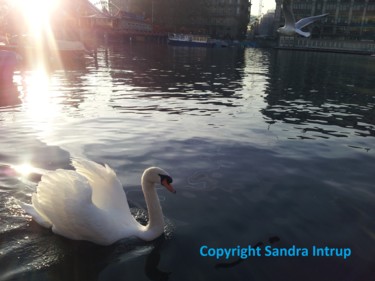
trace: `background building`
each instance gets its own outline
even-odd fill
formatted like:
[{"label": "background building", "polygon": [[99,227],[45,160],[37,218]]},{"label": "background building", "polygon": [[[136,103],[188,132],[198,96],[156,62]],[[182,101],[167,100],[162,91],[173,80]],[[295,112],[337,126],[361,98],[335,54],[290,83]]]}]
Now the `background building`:
[{"label": "background building", "polygon": [[[375,40],[375,0],[370,0],[293,0],[293,10],[297,21],[301,18],[320,14],[329,13],[328,17],[315,23],[308,28],[312,31],[312,38],[336,39],[353,40]],[[284,24],[283,14],[281,8],[282,0],[276,0],[275,30]]]},{"label": "background building", "polygon": [[[247,0],[149,0],[105,0],[111,2],[121,9],[129,12],[143,15],[145,19],[154,24],[157,28],[172,32],[184,32],[206,34],[216,38],[223,38],[240,39],[245,38],[250,15],[251,1]],[[94,2],[96,0],[89,0]]]},{"label": "background building", "polygon": [[241,39],[246,36],[247,28],[248,23],[250,18],[251,2],[247,0],[208,0],[210,1],[205,1],[206,5],[205,9],[207,14],[197,18],[198,22],[207,29],[207,33],[214,37],[219,38],[237,39]]},{"label": "background building", "polygon": [[268,10],[266,14],[265,14],[260,18],[257,35],[264,37],[273,37],[274,35],[274,26],[275,14],[275,10]]}]

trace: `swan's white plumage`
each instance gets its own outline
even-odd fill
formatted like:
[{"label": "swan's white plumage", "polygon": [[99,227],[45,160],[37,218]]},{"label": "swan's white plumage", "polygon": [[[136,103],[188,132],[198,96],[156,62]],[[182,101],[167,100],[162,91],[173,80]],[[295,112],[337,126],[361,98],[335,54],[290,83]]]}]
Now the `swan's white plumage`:
[{"label": "swan's white plumage", "polygon": [[109,166],[105,164],[104,167],[101,165],[94,162],[81,159],[73,159],[72,163],[77,172],[78,173],[83,176],[87,179],[92,189],[92,202],[99,208],[106,210],[115,209],[119,211],[126,212],[130,215],[129,208],[126,208],[127,198],[122,186],[115,173]]},{"label": "swan's white plumage", "polygon": [[[51,227],[53,232],[71,239],[91,241],[98,244],[107,245],[111,244],[122,238],[136,236],[146,240],[152,240],[161,234],[159,226],[156,232],[150,228],[151,218],[149,227],[145,227],[139,224],[131,214],[125,192],[114,171],[107,165],[103,166],[91,161],[80,159],[73,159],[72,163],[77,171],[59,169],[55,171],[50,171],[43,175],[41,180],[37,187],[37,192],[32,195],[32,205],[21,203],[22,207],[41,225],[45,227]],[[155,182],[147,180],[143,189],[149,209],[149,213],[158,213],[162,216],[160,204],[154,189]],[[166,172],[158,168],[151,168],[156,169],[154,173]],[[164,224],[163,217],[157,223]]]}]

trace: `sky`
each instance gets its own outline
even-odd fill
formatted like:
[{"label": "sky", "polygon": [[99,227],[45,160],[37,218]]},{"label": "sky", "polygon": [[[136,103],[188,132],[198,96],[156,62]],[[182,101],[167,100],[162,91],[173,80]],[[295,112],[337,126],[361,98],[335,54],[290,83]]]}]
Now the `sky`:
[{"label": "sky", "polygon": [[[263,4],[262,13],[266,13],[268,9],[274,9],[276,5],[275,2],[275,0],[263,0]],[[251,14],[254,15],[258,15],[259,4],[260,0],[252,0]]]}]

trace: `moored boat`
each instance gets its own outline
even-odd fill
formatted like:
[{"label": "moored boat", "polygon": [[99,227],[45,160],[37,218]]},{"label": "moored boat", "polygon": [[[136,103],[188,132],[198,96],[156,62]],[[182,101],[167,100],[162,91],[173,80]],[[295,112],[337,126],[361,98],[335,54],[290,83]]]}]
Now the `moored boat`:
[{"label": "moored boat", "polygon": [[179,34],[173,33],[168,35],[168,43],[172,45],[188,46],[197,47],[213,47],[214,45],[209,36],[203,35],[183,34]]},{"label": "moored boat", "polygon": [[0,45],[0,50],[12,51],[17,53],[21,55],[25,62],[32,62],[35,60],[39,60],[42,58],[47,61],[54,60],[58,57],[65,59],[78,59],[82,58],[84,54],[89,52],[81,41],[77,40],[70,40],[48,39],[44,37],[38,38],[34,36],[26,35],[17,35],[10,38],[9,37],[9,41]]}]

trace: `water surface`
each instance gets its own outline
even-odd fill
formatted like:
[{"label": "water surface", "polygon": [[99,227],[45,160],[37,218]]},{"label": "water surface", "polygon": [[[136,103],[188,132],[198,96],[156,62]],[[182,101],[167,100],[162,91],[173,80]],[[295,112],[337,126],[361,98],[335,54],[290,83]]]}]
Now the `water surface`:
[{"label": "water surface", "polygon": [[[48,71],[32,68],[16,73],[14,86],[1,89],[0,122],[0,280],[345,280],[371,280],[375,273],[375,193],[374,189],[375,137],[375,60],[368,57],[334,54],[248,49],[207,49],[136,44],[99,48],[97,61],[89,57],[83,62],[61,67],[51,66]],[[36,187],[34,181],[13,174],[7,165],[26,163],[44,169],[70,168],[69,159],[75,156],[85,157],[112,166],[122,181],[135,215],[143,222],[147,220],[145,203],[139,185],[141,173],[147,166],[158,165],[173,174],[177,196],[158,189],[167,223],[165,237],[149,243],[128,238],[109,247],[101,247],[85,242],[71,241],[53,234],[35,223],[18,207],[17,200],[29,202]],[[218,248],[255,245],[261,242],[278,248],[323,246],[350,248],[353,254],[346,260],[340,257],[251,257],[243,262],[233,258],[228,261],[199,256],[199,250],[202,245]]]}]

